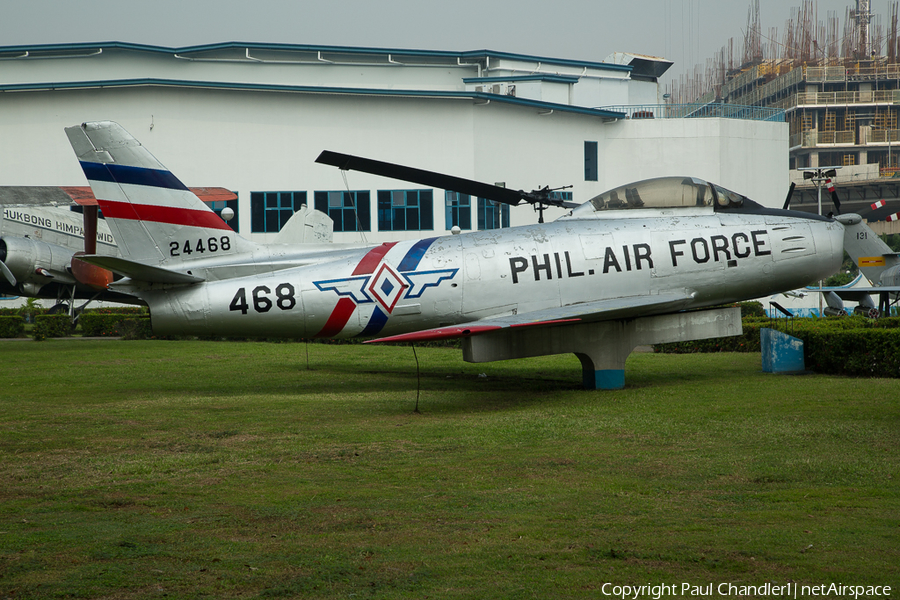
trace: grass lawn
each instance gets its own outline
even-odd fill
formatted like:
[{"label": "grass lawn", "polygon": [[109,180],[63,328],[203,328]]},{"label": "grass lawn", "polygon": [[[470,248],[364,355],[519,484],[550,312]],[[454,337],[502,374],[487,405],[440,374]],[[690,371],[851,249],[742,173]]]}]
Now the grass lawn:
[{"label": "grass lawn", "polygon": [[476,365],[464,363],[456,350],[420,348],[421,380],[420,413],[414,413],[417,379],[411,348],[207,342],[49,340],[0,342],[0,598],[603,598],[603,584],[760,584],[769,583],[891,585],[896,599],[900,583],[900,394],[897,380],[763,374],[758,354],[676,355],[635,354],[628,360],[624,391],[583,391],[579,361],[572,355]]}]

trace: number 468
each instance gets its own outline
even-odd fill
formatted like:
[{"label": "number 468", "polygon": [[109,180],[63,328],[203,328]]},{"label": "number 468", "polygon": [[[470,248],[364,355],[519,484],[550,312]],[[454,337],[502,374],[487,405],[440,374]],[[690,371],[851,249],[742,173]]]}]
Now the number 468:
[{"label": "number 468", "polygon": [[[275,306],[282,310],[291,310],[296,306],[295,289],[293,285],[288,283],[281,283],[275,289]],[[253,288],[251,294],[253,309],[259,313],[267,313],[273,308],[273,300],[269,297],[271,289],[264,285]],[[245,316],[248,312],[250,307],[246,295],[246,291],[243,287],[238,289],[229,306],[229,311],[239,311]]]}]

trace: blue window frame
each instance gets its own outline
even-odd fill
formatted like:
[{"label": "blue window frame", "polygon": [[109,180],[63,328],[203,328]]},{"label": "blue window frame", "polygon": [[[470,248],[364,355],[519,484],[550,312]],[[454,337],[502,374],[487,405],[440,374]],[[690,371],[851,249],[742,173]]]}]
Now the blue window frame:
[{"label": "blue window frame", "polygon": [[371,231],[370,206],[370,191],[316,191],[314,195],[315,209],[327,214],[334,222],[333,231],[338,232]]},{"label": "blue window frame", "polygon": [[584,175],[585,181],[598,181],[598,142],[594,141],[584,141]]},{"label": "blue window frame", "polygon": [[433,230],[433,190],[379,190],[377,194],[378,208],[378,231],[414,231]]},{"label": "blue window frame", "polygon": [[510,226],[509,217],[509,205],[482,198],[478,198],[477,209],[477,224],[479,230],[487,230],[503,228],[507,228]]},{"label": "blue window frame", "polygon": [[471,201],[469,195],[450,191],[445,191],[445,217],[446,229],[450,230],[453,226],[457,226],[462,230],[471,230]]},{"label": "blue window frame", "polygon": [[290,218],[306,202],[307,192],[296,191],[292,192],[251,192],[251,233],[271,233],[278,232]]},{"label": "blue window frame", "polygon": [[[75,212],[80,214],[84,214],[84,206],[75,204],[69,207],[70,212]],[[99,207],[97,211],[99,219],[105,219],[105,217]],[[17,297],[19,296],[14,296]]]},{"label": "blue window frame", "polygon": [[237,199],[233,200],[205,202],[212,209],[221,217],[221,211],[227,207],[233,210],[233,216],[231,220],[227,221],[227,223],[235,232],[239,232],[239,203]]}]

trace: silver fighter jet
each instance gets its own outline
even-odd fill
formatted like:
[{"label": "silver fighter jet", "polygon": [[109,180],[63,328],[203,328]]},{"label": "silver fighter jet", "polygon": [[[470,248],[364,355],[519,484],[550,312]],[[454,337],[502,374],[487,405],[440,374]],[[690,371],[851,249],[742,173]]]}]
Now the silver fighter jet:
[{"label": "silver fighter jet", "polygon": [[[836,272],[842,262],[844,227],[833,219],[781,209],[770,209],[717,185],[691,177],[668,177],[643,181],[610,190],[582,204],[555,222],[368,246],[328,244],[256,244],[237,235],[122,127],[112,122],[90,122],[65,130],[120,249],[121,257],[83,257],[87,261],[125,276],[110,287],[136,297],[149,306],[154,333],[165,334],[354,338],[407,342],[462,337],[464,359],[475,362],[558,353],[575,353],[582,361],[584,387],[612,389],[624,386],[624,361],[636,345],[740,333],[738,309],[708,308],[804,286]],[[324,152],[318,162],[426,183],[505,202],[556,203],[551,190],[516,192],[467,180],[345,155]]]}]

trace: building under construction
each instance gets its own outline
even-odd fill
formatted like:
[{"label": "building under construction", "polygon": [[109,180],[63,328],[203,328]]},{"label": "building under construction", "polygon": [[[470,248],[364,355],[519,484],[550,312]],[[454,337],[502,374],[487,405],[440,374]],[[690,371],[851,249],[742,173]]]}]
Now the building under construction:
[{"label": "building under construction", "polygon": [[[897,124],[900,113],[900,32],[898,28],[898,1],[888,3],[888,22],[885,28],[881,15],[872,15],[869,0],[856,0],[854,7],[848,7],[842,19],[832,11],[821,20],[814,0],[802,0],[781,32],[774,28],[765,36],[759,26],[759,0],[751,1],[741,53],[737,52],[732,38],[703,69],[698,67],[672,84],[668,91],[670,103],[729,104],[782,109],[790,128],[789,167],[798,186],[791,207],[816,209],[818,193],[814,183],[804,180],[800,169],[839,165],[836,179],[844,212],[858,212],[871,221],[882,221],[900,212],[900,131]],[[870,208],[878,200],[887,200],[885,207]]]}]

